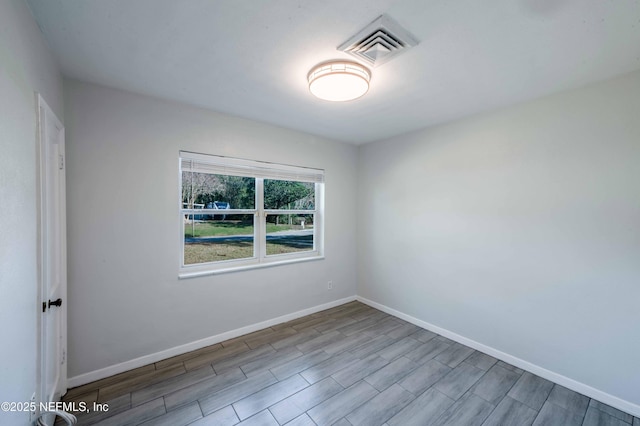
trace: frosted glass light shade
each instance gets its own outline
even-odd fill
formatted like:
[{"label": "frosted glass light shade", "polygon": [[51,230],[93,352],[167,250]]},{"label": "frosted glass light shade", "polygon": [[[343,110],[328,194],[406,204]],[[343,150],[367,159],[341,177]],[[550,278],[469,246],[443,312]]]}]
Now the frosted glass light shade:
[{"label": "frosted glass light shade", "polygon": [[359,98],[365,94],[369,88],[369,83],[371,75],[368,69],[356,63],[347,61],[336,61],[322,64],[312,69],[308,75],[309,89],[311,93],[320,99],[337,102],[347,101]]}]

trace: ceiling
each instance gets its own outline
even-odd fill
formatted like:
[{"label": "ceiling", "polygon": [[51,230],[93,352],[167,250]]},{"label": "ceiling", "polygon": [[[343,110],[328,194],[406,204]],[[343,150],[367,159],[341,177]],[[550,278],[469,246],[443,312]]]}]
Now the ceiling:
[{"label": "ceiling", "polygon": [[[27,0],[65,75],[76,79],[181,102],[355,144],[374,141],[576,87],[640,69],[640,0],[321,0],[134,0]],[[305,76],[313,66],[323,61],[352,57],[335,49],[384,12],[391,16],[418,39],[420,44],[387,63],[372,69],[371,89],[363,98],[342,104],[316,100],[309,92]]]}]

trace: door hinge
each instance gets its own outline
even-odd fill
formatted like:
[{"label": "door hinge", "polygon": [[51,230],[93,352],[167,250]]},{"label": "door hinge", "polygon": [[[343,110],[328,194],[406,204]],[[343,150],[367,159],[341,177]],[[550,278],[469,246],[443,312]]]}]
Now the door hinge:
[{"label": "door hinge", "polygon": [[46,312],[47,307],[47,303],[46,302],[42,302],[42,311],[43,313]]},{"label": "door hinge", "polygon": [[59,154],[59,170],[63,170],[64,168],[64,156],[61,154]]}]

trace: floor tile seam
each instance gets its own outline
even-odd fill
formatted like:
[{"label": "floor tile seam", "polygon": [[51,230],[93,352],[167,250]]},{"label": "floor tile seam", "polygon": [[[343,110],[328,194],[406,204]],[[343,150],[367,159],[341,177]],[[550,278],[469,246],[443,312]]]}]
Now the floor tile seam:
[{"label": "floor tile seam", "polygon": [[398,384],[401,388],[415,396],[416,398],[423,394],[425,392],[429,390],[433,385],[424,390],[418,394],[415,393],[405,388],[402,384],[398,383]]},{"label": "floor tile seam", "polygon": [[[481,425],[481,426],[484,425],[491,416],[495,411],[499,405],[504,399],[507,396],[505,395],[498,403],[494,405],[492,410],[491,410],[487,416],[483,421]],[[482,399],[485,401],[484,399],[480,397]]]},{"label": "floor tile seam", "polygon": [[[497,407],[502,400],[506,397],[507,397],[512,388],[516,385],[519,379],[519,377],[518,377],[509,388],[495,406]],[[474,394],[482,399],[487,402],[491,403],[492,402],[485,399],[480,395],[473,392]],[[485,374],[479,378],[477,382],[476,383],[480,381],[491,369],[487,370],[485,370]],[[533,409],[535,411],[539,411],[541,410],[536,410],[532,407],[530,407],[526,404],[522,403],[529,408]],[[474,385],[468,390],[472,391],[472,389],[475,385],[475,382]],[[523,402],[516,400],[517,401],[521,403]],[[547,396],[547,400],[548,398],[550,396]],[[511,370],[506,370],[509,371]]]},{"label": "floor tile seam", "polygon": [[61,401],[69,402],[82,400],[82,398],[91,394],[95,392],[96,394],[96,402],[98,401],[99,395],[99,389],[101,388],[96,388],[81,394],[76,395],[75,397],[68,400],[65,400],[66,395],[65,394],[62,398],[61,396]]},{"label": "floor tile seam", "polygon": [[[238,399],[234,400],[227,405],[231,405],[234,409],[235,412],[235,407],[233,407],[233,405],[242,400],[250,397],[278,383],[279,383],[283,382],[279,380],[270,372],[272,376],[276,381],[275,382],[265,386],[249,394],[247,394]],[[202,397],[202,399],[205,399],[209,397],[213,397],[216,394],[225,390],[227,388],[223,388],[213,394]],[[306,379],[298,374],[306,383],[309,383]],[[307,389],[310,385],[311,384],[309,384],[302,389],[299,390],[302,390]],[[281,401],[286,398],[286,397],[276,402],[277,403]],[[291,376],[284,380],[287,380],[289,379],[294,376]],[[198,402],[200,402],[200,399],[198,399]],[[240,419],[240,417],[238,414],[238,418]],[[245,419],[243,420],[239,420],[242,421],[247,420]],[[221,407],[220,409],[224,408],[225,407]],[[253,417],[251,416],[246,419]],[[243,383],[241,382],[236,382],[239,383]],[[254,413],[254,415],[256,414],[258,413]]]},{"label": "floor tile seam", "polygon": [[[555,403],[549,399],[554,388],[561,385],[559,385],[553,382],[551,382],[555,384],[554,385],[548,395],[547,398],[543,404],[543,406],[548,402],[553,405],[560,408],[565,410],[575,415],[579,415],[579,414],[574,411]],[[587,397],[586,396],[574,391],[569,390],[581,396],[584,396],[588,399],[586,408],[582,414],[579,416],[581,416],[582,420],[580,424],[584,423],[583,422],[586,417],[586,412],[587,412],[592,398]]]},{"label": "floor tile seam", "polygon": [[[204,412],[201,406],[199,401],[197,399],[195,402],[197,405],[200,411],[200,413],[203,419],[205,417]],[[165,408],[166,406],[166,399],[165,401]],[[166,411],[169,412],[169,410]]]},{"label": "floor tile seam", "polygon": [[[401,356],[390,361],[384,365],[374,372],[373,372],[366,376],[362,379],[368,383],[373,387],[380,392],[386,390],[394,384],[397,384],[403,388],[401,389],[407,390],[401,386],[399,382],[408,376],[416,370],[422,366],[422,364],[418,364],[414,361],[407,358],[404,358],[416,364],[412,369],[385,388],[381,390],[368,381],[366,379],[395,362],[405,356]],[[406,391],[411,393],[409,390]]]},{"label": "floor tile seam", "polygon": [[[352,366],[354,364],[360,360],[356,358],[355,358],[348,361],[346,366],[326,376],[319,378],[316,382],[312,383],[314,384],[328,377],[334,378],[332,376],[347,368]],[[314,365],[296,374],[299,374],[304,377],[302,374],[303,373],[317,366],[315,365]],[[321,362],[321,363],[327,361],[331,358],[328,359]]]},{"label": "floor tile seam", "polygon": [[[339,355],[346,352],[350,352],[351,350],[355,349],[354,347],[349,348],[349,347],[346,348],[341,350],[333,354],[331,354],[327,352],[324,350],[323,351],[328,354],[328,355],[332,357],[333,356]],[[360,347],[359,346],[355,346],[357,347],[355,348]]]},{"label": "floor tile seam", "polygon": [[[233,411],[236,416],[236,417],[239,421],[238,423],[242,422],[243,420],[241,419],[239,414],[233,404],[235,403],[233,403],[229,404],[229,405]],[[222,409],[225,408],[224,406]]]},{"label": "floor tile seam", "polygon": [[[236,356],[234,355],[228,357],[221,360],[216,361],[212,361],[209,365],[211,366],[217,376],[225,373],[224,369],[221,369],[221,373],[217,371],[214,364],[226,361]],[[245,364],[237,365],[227,369],[232,370],[235,368],[239,368],[243,365],[256,361],[263,357],[278,351],[272,347],[270,344],[268,344],[274,352],[268,352],[262,355],[259,355],[258,358],[251,360]],[[262,345],[255,349],[248,349],[250,350],[236,355],[246,354],[250,352],[258,349],[266,345]],[[192,371],[194,370],[189,370]],[[244,370],[243,373],[244,375]]]},{"label": "floor tile seam", "polygon": [[[200,396],[191,401],[185,402],[178,404],[169,411],[174,411],[185,406],[194,401],[197,401],[200,405],[200,401],[209,397],[211,397],[227,389],[232,386],[236,385],[245,381],[249,379],[243,372],[244,379],[230,383],[224,387],[219,389],[212,393]],[[163,396],[163,398],[177,392],[181,390],[171,391],[169,394]],[[201,411],[204,413],[201,406]],[[185,389],[180,389],[183,390]]]},{"label": "floor tile seam", "polygon": [[[433,386],[437,385],[441,381],[451,374],[463,363],[468,365],[483,372],[483,373],[462,395],[458,399],[450,398],[456,401],[460,399],[469,392],[471,392],[471,389],[487,374],[488,370],[482,370],[477,367],[463,361],[457,366],[453,368],[448,365],[436,360],[433,358],[434,361],[439,362],[443,365],[450,368],[451,370],[432,385]],[[490,401],[487,401],[479,395],[475,395],[479,397],[485,401],[491,403]]]},{"label": "floor tile seam", "polygon": [[[373,352],[364,356],[365,357],[356,357],[361,360],[365,359],[372,355],[376,354],[382,350],[386,349],[390,346],[398,341],[399,340],[395,339],[393,341]],[[357,356],[353,353],[356,352],[364,346],[371,343],[371,341],[370,341],[346,351],[348,352],[355,356]],[[382,336],[389,337],[385,335],[384,335],[380,335]]]},{"label": "floor tile seam", "polygon": [[[542,405],[539,410],[533,407],[526,402],[525,402],[517,399],[515,400],[521,403],[531,409],[539,413],[544,405],[544,402]],[[546,404],[546,400],[545,398],[545,402]],[[512,398],[514,399],[516,398]],[[515,384],[514,385],[515,387]],[[536,417],[537,419],[537,416]],[[535,422],[535,419],[534,420]]]},{"label": "floor tile seam", "polygon": [[[463,363],[464,363],[470,366],[479,370],[483,371],[483,374],[480,376],[478,378],[469,388],[458,400],[462,398],[463,396],[469,392],[473,393],[484,401],[485,401],[493,405],[490,401],[487,401],[479,395],[475,394],[472,390],[475,385],[488,373],[488,371],[482,370],[470,364],[463,361],[459,365]],[[450,373],[454,371],[456,369],[454,368],[453,367]],[[443,378],[447,376],[445,374],[445,376]]]},{"label": "floor tile seam", "polygon": [[[437,419],[438,419],[452,406],[458,401],[454,399],[445,394],[437,389],[433,387],[435,383],[433,385],[426,389],[418,395],[414,394],[415,396],[414,400],[410,403],[410,404],[416,401],[419,398],[424,394],[430,390],[432,390],[437,393],[441,395],[443,397],[452,401],[453,401]],[[404,408],[397,413],[395,414],[397,415],[405,409],[409,404],[408,404]],[[394,416],[392,418],[396,416],[394,414]]]},{"label": "floor tile seam", "polygon": [[276,420],[277,424],[282,426],[283,425],[292,421],[299,416],[303,414],[300,414],[292,419],[285,423],[280,423],[280,422],[276,417],[276,416],[272,410],[271,412],[271,408],[276,404],[273,404],[273,405],[266,408],[267,411],[269,411],[270,415]]},{"label": "floor tile seam", "polygon": [[[449,374],[449,373],[454,370],[452,369],[444,364],[443,364],[438,361],[432,359],[428,361],[426,362],[428,362],[432,360],[441,364],[446,367],[450,369],[447,373],[435,382],[418,394],[415,393],[408,389],[407,389],[399,383],[397,384],[400,386],[405,390],[415,395],[418,397],[429,390],[433,388],[437,392],[441,393],[449,398],[449,397],[433,387],[441,380]],[[426,363],[422,363],[424,364],[419,364],[418,367],[419,368],[423,367]]]},{"label": "floor tile seam", "polygon": [[[553,390],[553,388],[557,385],[554,383],[546,397],[545,400],[538,411],[537,415],[536,416],[533,421],[535,424],[535,422],[540,415],[544,406],[549,400],[549,398]],[[559,407],[562,408],[564,407]]]},{"label": "floor tile seam", "polygon": [[[259,392],[275,384],[281,382],[270,372],[269,372],[276,381],[261,388],[250,394],[245,395],[238,399],[233,401],[228,405],[232,405],[241,400],[249,397],[254,395]],[[203,397],[203,399],[206,399],[207,397],[211,397],[218,393],[220,393],[226,390],[231,386],[242,383],[246,381],[251,379],[245,375],[245,379],[242,381],[234,383],[210,395]]]},{"label": "floor tile seam", "polygon": [[156,371],[162,371],[168,369],[166,368],[171,368],[176,366],[177,365],[182,364],[182,368],[184,368],[186,372],[187,370],[187,366],[184,362],[198,357],[192,357],[194,358],[189,358],[176,363],[167,365],[163,367],[158,368],[158,367],[157,363],[161,361],[155,362],[153,364],[156,369],[154,370]]},{"label": "floor tile seam", "polygon": [[[103,421],[113,417],[119,414],[127,411],[134,407],[131,406],[131,399],[129,402],[129,408],[120,412],[121,413],[112,413],[104,417],[100,415],[96,416],[96,418],[92,420],[91,419],[89,424],[88,422],[88,425],[92,425]],[[104,411],[106,412],[101,412],[104,413],[109,413],[109,411]]]},{"label": "floor tile seam", "polygon": [[464,362],[474,367],[482,370],[486,372],[489,370],[484,370],[470,363],[466,362],[476,351],[468,346],[460,344],[464,347],[471,349],[471,351],[458,365]]},{"label": "floor tile seam", "polygon": [[[332,378],[331,378],[341,389],[337,392],[331,395],[323,400],[318,402],[301,413],[297,417],[303,414],[308,414],[308,410],[309,411],[323,403],[331,398],[348,389],[343,386]],[[277,419],[271,408],[287,399],[292,397],[314,385],[315,384],[310,384],[310,386],[300,390],[293,394],[267,407],[277,421]],[[314,383],[316,384],[323,380],[326,380],[326,378]],[[286,424],[293,420],[292,419],[285,423]]]},{"label": "floor tile seam", "polygon": [[281,335],[280,338],[263,343],[258,345],[253,348],[246,341],[245,344],[251,349],[249,350],[254,350],[266,344],[272,345],[270,344],[275,343],[290,337],[292,337],[302,333],[300,331],[296,331],[295,333]]},{"label": "floor tile seam", "polygon": [[[363,382],[370,386],[374,389],[375,393],[374,395],[356,406],[351,408],[351,410],[340,418],[336,420],[336,422],[341,420],[344,417],[346,421],[346,417],[378,395],[381,394],[374,387],[365,382],[361,379],[353,384],[324,401],[324,402],[351,388],[352,388],[359,384]],[[311,419],[317,426],[317,424],[308,412],[312,410],[310,409],[304,413],[307,413]],[[319,403],[316,407],[320,405]]]},{"label": "floor tile seam", "polygon": [[[154,370],[144,370],[139,373],[127,378],[122,380],[127,380],[147,374],[153,371],[157,371],[155,368],[155,363],[151,363],[135,368],[132,370],[125,371],[121,373],[115,374],[111,376],[96,380],[95,381],[78,386],[68,390],[70,391],[76,388],[85,387],[86,385],[87,390],[77,396],[84,395],[98,390],[101,388],[107,387],[119,383],[119,380],[115,380],[114,377],[126,374],[136,370],[143,369],[151,365],[154,365]],[[108,381],[100,386],[93,387],[89,385],[91,385],[103,381]]]},{"label": "floor tile seam", "polygon": [[[347,368],[352,367],[356,363],[360,361],[364,361],[361,359],[357,359],[357,360],[353,365],[349,365],[346,367],[333,373],[326,377],[330,377],[339,384],[344,387],[346,387],[339,382],[337,378],[333,377],[336,375]],[[348,386],[345,388],[348,388],[354,385],[360,381],[365,381],[366,376],[359,379],[359,380]],[[367,383],[375,389],[375,387],[374,386],[367,382]],[[378,371],[377,369],[376,372]]]},{"label": "floor tile seam", "polygon": [[297,372],[292,374],[289,376],[282,378],[284,379],[279,379],[276,375],[272,370],[278,368],[283,366],[281,365],[272,367],[268,369],[267,370],[279,381],[285,380],[286,379],[296,374],[299,374],[305,371],[310,368],[311,368],[320,363],[326,361],[331,358],[326,358],[328,359],[323,360],[318,363],[308,367],[303,370]]},{"label": "floor tile seam", "polygon": [[[200,406],[200,399],[205,397],[207,396],[203,396],[203,397],[185,401],[178,404],[177,404],[170,409],[167,410],[167,413],[175,411],[185,407],[186,406],[194,402],[197,402]],[[166,405],[166,397],[176,392],[178,392],[184,389],[182,389],[174,391],[162,396],[165,402],[165,407]],[[201,412],[203,412],[202,409],[201,407]]]},{"label": "floor tile seam", "polygon": [[[589,398],[590,400],[586,410],[585,413],[582,424],[586,421],[586,412],[591,408],[598,411],[623,423],[628,425],[633,426],[633,422],[634,416],[630,414],[620,410],[617,410],[627,415],[631,415],[631,423],[627,422],[623,419],[621,419],[618,417],[603,410],[601,410],[595,406],[592,407],[590,404],[592,399],[594,398]],[[593,400],[601,404],[605,404],[601,402],[599,402],[601,401]]]},{"label": "floor tile seam", "polygon": [[[219,343],[222,347],[222,349],[233,347],[233,346],[241,343],[248,347],[244,341],[242,340],[231,343],[229,343],[230,340],[234,340],[233,339],[229,339],[228,341],[219,342]],[[225,343],[227,344],[225,347]],[[241,337],[243,336],[238,336]]]},{"label": "floor tile seam", "polygon": [[610,416],[623,422],[628,424],[633,425],[634,418],[635,416],[629,413],[616,408],[597,400],[595,400],[599,405],[603,405],[612,408],[612,409],[621,413],[625,416],[627,416],[631,417],[630,422],[628,422],[614,414],[609,413],[596,407],[593,407],[596,409]]},{"label": "floor tile seam", "polygon": [[[305,355],[307,355],[305,353],[298,350],[301,354],[292,359],[281,362],[283,363],[272,365],[267,368],[260,369],[253,372],[251,373],[256,374],[266,371],[271,371],[272,368],[277,368],[282,366],[289,362],[295,361]],[[242,367],[246,367],[248,365],[252,363],[260,360],[260,358],[253,360],[245,364],[238,366],[245,375],[247,374]],[[272,353],[264,355],[269,355],[274,353]]]},{"label": "floor tile seam", "polygon": [[[316,330],[316,326],[313,326],[308,328],[312,329],[321,335],[325,333],[321,331],[317,329]],[[332,329],[328,329],[330,330],[326,330],[328,331],[332,331]]]},{"label": "floor tile seam", "polygon": [[[439,392],[448,398],[455,402],[445,410],[436,420],[446,420],[443,417],[451,407],[460,401],[464,399],[467,395],[471,396],[475,396],[479,398],[484,402],[485,402],[493,407],[483,421],[482,426],[491,415],[495,410],[504,397],[496,404],[491,403],[473,392],[470,387],[463,395],[461,395],[458,399],[454,399],[447,395],[437,389],[433,389]],[[459,408],[455,411],[450,413],[447,418],[452,416]],[[437,422],[433,424],[439,425],[443,423]]]},{"label": "floor tile seam", "polygon": [[[353,356],[353,352],[358,350],[364,346],[371,343],[373,339],[369,339],[369,340],[357,345],[357,346],[346,349],[339,353],[347,352],[351,353]],[[352,336],[347,336],[345,337],[349,338]],[[385,347],[386,348],[381,348],[381,350],[387,348]],[[376,353],[380,351],[377,351],[373,353]],[[361,359],[363,358],[359,358],[357,359]]]},{"label": "floor tile seam", "polygon": [[[206,365],[210,365],[214,370],[215,371],[217,375],[218,374],[213,366],[214,363],[218,363],[226,361],[236,356],[238,356],[246,353],[254,349],[249,348],[249,350],[247,351],[242,352],[226,356],[218,360],[211,361],[207,363],[200,365],[197,366],[189,370],[184,362],[183,361],[184,366],[187,371],[192,371],[198,368],[200,368]],[[189,360],[185,361],[186,362]]]},{"label": "floor tile seam", "polygon": [[203,409],[201,404],[199,400],[194,401],[197,403],[201,413],[202,417],[203,418],[207,417],[206,416]]},{"label": "floor tile seam", "polygon": [[[176,366],[174,365],[182,364],[186,371],[185,362],[196,358],[201,355],[209,353],[214,353],[217,351],[222,349],[223,347],[220,345],[220,348],[201,354],[183,358],[181,361],[169,364],[163,367],[158,367],[158,364],[169,359],[174,358],[172,357],[157,361],[153,363],[155,371],[160,371],[169,368]],[[176,357],[184,356],[188,354],[184,354],[176,355]],[[220,344],[212,344],[214,345],[205,346],[205,348],[211,346],[219,345]]]},{"label": "floor tile seam", "polygon": [[425,341],[423,341],[417,338],[411,337],[412,336],[416,334],[420,333],[420,331],[424,331],[427,329],[420,328],[420,329],[409,335],[404,337],[410,337],[415,340],[421,343],[426,343],[434,339],[440,335],[436,333],[434,333],[434,335]]},{"label": "floor tile seam", "polygon": [[[248,333],[242,336],[237,336],[239,337],[243,337],[254,333],[261,332],[267,330],[271,330],[272,333],[278,332],[272,328],[274,326],[270,326],[262,329],[256,330],[254,332]],[[251,340],[253,338],[262,337],[264,336],[253,336],[255,337],[246,338],[233,343],[241,342],[248,346],[247,341],[247,340]],[[233,338],[235,339],[228,339],[229,342],[238,338]],[[221,344],[225,342],[220,342]]]},{"label": "floor tile seam", "polygon": [[[183,370],[181,373],[174,376],[170,376],[159,380],[157,376],[151,375],[143,386],[140,387],[141,383],[133,383],[124,388],[129,391],[120,394],[116,392],[115,394],[111,396],[110,400],[120,397],[127,394],[131,396],[133,392],[138,391],[157,384],[170,379],[181,376],[188,372],[183,364],[182,368]],[[101,401],[100,392],[98,392],[97,399],[98,402],[108,402],[106,401]],[[119,383],[117,382],[99,389],[109,388]],[[133,407],[133,402],[131,399],[131,403]],[[177,368],[175,366],[171,368]],[[152,370],[155,372],[156,370]]]},{"label": "floor tile seam", "polygon": [[[174,389],[169,390],[162,394],[150,399],[144,400],[134,405],[133,402],[133,393],[144,390],[145,388],[141,389],[137,391],[131,392],[131,407],[133,408],[141,405],[159,397],[165,398],[167,396],[173,393],[181,391],[198,384],[204,381],[218,376],[214,371],[213,375],[203,377],[196,380],[182,387]],[[158,382],[157,384],[161,383],[163,382]],[[172,410],[166,410],[169,411],[174,411]]]},{"label": "floor tile seam", "polygon": [[[286,396],[267,407],[262,409],[259,411],[244,419],[241,419],[239,414],[238,414],[234,405],[240,401],[250,397],[267,388],[281,382],[282,381],[276,381],[276,382],[261,389],[253,393],[231,403],[230,404],[236,413],[240,422],[244,421],[252,417],[260,412],[270,408],[270,407],[279,403],[283,401],[293,395],[293,394]],[[296,392],[296,393],[309,388],[311,385],[304,377],[300,376],[308,385]],[[290,376],[289,378],[284,380],[287,380],[294,376]]]},{"label": "floor tile seam", "polygon": [[[166,406],[166,402],[164,398],[164,396],[159,397],[162,398],[162,405],[164,409],[164,413],[158,416],[156,416],[150,419],[145,420],[145,422],[154,418],[160,417],[160,416],[168,414],[168,411]],[[153,401],[153,400],[154,399],[150,400]],[[132,407],[133,409],[133,406]]]}]

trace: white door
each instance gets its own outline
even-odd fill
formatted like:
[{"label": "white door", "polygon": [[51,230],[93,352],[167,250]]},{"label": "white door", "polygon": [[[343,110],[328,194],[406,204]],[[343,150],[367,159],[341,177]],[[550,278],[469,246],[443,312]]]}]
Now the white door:
[{"label": "white door", "polygon": [[39,170],[39,243],[40,302],[41,312],[39,350],[40,363],[39,385],[37,402],[48,402],[57,401],[66,391],[67,384],[66,353],[66,286],[67,282],[66,269],[66,221],[64,128],[59,120],[38,94],[39,161],[40,165]]}]

